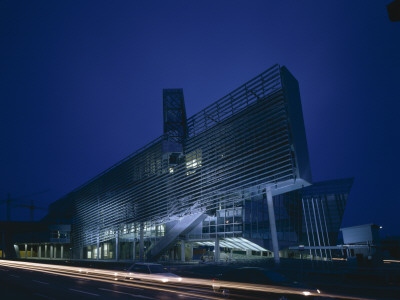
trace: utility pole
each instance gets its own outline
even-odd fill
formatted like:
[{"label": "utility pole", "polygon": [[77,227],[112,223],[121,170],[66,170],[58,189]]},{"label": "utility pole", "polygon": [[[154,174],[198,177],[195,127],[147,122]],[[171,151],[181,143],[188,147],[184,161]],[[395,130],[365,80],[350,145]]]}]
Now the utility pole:
[{"label": "utility pole", "polygon": [[38,192],[27,195],[20,196],[15,198],[11,198],[11,194],[9,193],[7,194],[7,198],[5,199],[0,199],[0,204],[1,206],[4,202],[6,205],[6,220],[7,222],[11,221],[11,208],[14,207],[25,207],[30,209],[30,215],[31,221],[33,221],[34,215],[34,210],[37,209],[47,210],[47,208],[45,208],[34,206],[34,204],[33,200],[31,200],[30,205],[26,204],[14,204],[12,203],[16,201],[25,198],[35,196],[48,192],[50,190],[46,190]]},{"label": "utility pole", "polygon": [[29,208],[30,212],[30,221],[33,222],[34,220],[34,211],[35,209],[39,209],[47,211],[48,209],[43,207],[35,206],[34,204],[34,200],[30,200],[30,205],[28,204],[23,204],[13,205],[16,207],[20,207]]}]

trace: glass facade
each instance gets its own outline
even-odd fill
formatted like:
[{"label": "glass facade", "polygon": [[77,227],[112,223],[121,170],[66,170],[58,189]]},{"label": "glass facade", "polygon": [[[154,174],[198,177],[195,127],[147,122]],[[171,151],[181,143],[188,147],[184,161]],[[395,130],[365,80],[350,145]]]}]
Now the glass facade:
[{"label": "glass facade", "polygon": [[349,178],[320,182],[316,183],[309,187],[305,188],[302,192],[303,220],[302,235],[302,243],[306,245],[315,246],[336,245],[337,243],[338,233],[340,228],[345,207],[353,182],[353,178]]}]

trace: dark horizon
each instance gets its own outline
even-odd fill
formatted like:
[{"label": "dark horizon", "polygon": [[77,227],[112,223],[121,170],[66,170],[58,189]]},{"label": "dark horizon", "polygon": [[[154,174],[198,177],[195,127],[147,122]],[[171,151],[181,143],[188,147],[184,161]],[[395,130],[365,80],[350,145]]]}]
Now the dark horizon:
[{"label": "dark horizon", "polygon": [[[400,235],[400,223],[397,216],[400,206],[395,182],[398,166],[398,152],[395,145],[399,135],[396,122],[400,96],[398,85],[400,65],[400,42],[393,37],[399,36],[400,24],[389,22],[385,3],[310,3],[290,2],[275,4],[258,1],[245,5],[241,1],[189,3],[183,1],[140,3],[125,1],[112,4],[104,1],[89,1],[82,3],[55,3],[22,1],[1,3],[0,29],[3,37],[1,55],[1,106],[3,113],[0,129],[2,138],[0,200],[6,200],[8,192],[13,197],[49,190],[44,194],[20,200],[27,204],[33,199],[36,205],[45,206],[58,199],[162,134],[162,89],[167,88],[183,88],[188,116],[192,115],[276,63],[286,66],[299,82],[313,181],[355,177],[341,226],[374,223],[383,226],[383,235]],[[12,220],[29,220],[29,208],[12,208]],[[0,220],[6,220],[6,205],[1,204]],[[35,211],[35,221],[44,216],[44,211]]]}]

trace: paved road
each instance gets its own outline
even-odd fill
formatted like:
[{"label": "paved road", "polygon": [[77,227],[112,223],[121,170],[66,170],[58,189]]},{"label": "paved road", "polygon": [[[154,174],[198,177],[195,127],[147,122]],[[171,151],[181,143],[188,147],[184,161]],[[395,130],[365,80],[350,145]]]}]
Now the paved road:
[{"label": "paved road", "polygon": [[[115,299],[184,300],[188,299],[213,300],[221,299],[220,294],[213,293],[210,279],[184,277],[174,282],[172,278],[166,283],[162,283],[159,275],[142,275],[103,269],[86,268],[19,261],[0,260],[0,299],[75,299]],[[266,285],[259,285],[231,282],[225,282],[224,286],[237,291],[240,295],[236,299],[280,299],[280,294],[291,295],[287,298],[311,298],[301,295],[305,292],[301,289],[295,289],[290,287]],[[351,297],[327,293],[318,295],[315,291],[315,296],[332,297],[339,299],[350,299]],[[129,280],[130,275],[135,277],[140,276],[146,280]],[[353,299],[362,299],[355,296]],[[150,276],[151,282],[146,276]]]},{"label": "paved road", "polygon": [[0,297],[2,300],[11,299],[108,299],[125,299],[156,300],[160,299],[164,300],[209,299],[218,299],[210,290],[197,288],[190,290],[186,288],[181,289],[174,287],[169,289],[168,285],[162,285],[147,283],[132,284],[132,286],[110,280],[94,280],[76,277],[71,277],[54,273],[54,274],[22,269],[0,266]]},{"label": "paved road", "polygon": [[[324,292],[329,294],[348,295],[349,298],[354,297],[389,300],[390,299],[400,299],[400,263],[398,267],[395,266],[391,269],[389,269],[391,276],[387,276],[396,282],[393,283],[383,282],[376,276],[374,279],[362,280],[364,277],[358,278],[359,273],[365,276],[364,278],[374,272],[381,275],[385,274],[386,269],[373,269],[367,271],[350,269],[351,273],[344,270],[336,272],[327,272],[323,270],[313,270],[309,265],[306,278],[301,278],[299,274],[299,269],[295,269],[301,265],[293,263],[293,265],[284,265],[278,271],[294,281],[300,281],[306,285],[318,288]],[[171,271],[184,277],[210,278],[210,274],[215,274],[222,273],[239,267],[236,265],[207,265],[202,264],[198,265],[189,265],[179,268],[178,266],[171,268]],[[395,271],[394,268],[399,268]]]}]

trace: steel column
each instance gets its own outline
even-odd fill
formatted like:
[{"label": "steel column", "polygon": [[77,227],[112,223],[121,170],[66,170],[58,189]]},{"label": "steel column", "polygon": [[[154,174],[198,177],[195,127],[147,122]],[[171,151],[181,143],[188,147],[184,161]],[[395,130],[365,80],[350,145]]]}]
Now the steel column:
[{"label": "steel column", "polygon": [[279,265],[280,263],[279,250],[276,225],[274,208],[273,199],[271,191],[268,187],[266,191],[268,210],[269,219],[271,235],[274,257],[275,264]]}]

